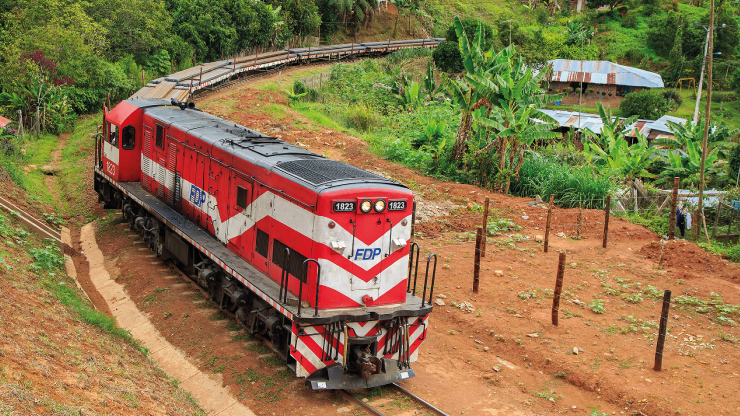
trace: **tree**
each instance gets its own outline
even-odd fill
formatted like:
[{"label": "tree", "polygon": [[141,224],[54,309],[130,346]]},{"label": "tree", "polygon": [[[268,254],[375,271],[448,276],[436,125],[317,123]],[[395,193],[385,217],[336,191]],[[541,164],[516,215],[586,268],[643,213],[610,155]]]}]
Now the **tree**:
[{"label": "tree", "polygon": [[[679,14],[673,11],[669,11],[666,13],[654,14],[648,21],[648,27],[646,39],[647,45],[653,49],[661,56],[668,56],[674,44],[673,42],[676,38],[676,34],[680,25],[681,21]],[[703,41],[702,46],[703,49]]]},{"label": "tree", "polygon": [[609,7],[610,11],[612,11],[616,8],[624,4],[624,0],[591,0],[586,3],[588,8],[595,9],[603,7]]},{"label": "tree", "polygon": [[462,58],[458,44],[449,40],[445,40],[438,45],[433,52],[432,56],[435,64],[439,69],[445,72],[458,72],[463,69]]},{"label": "tree", "polygon": [[620,104],[620,111],[623,116],[636,116],[641,119],[657,120],[669,111],[669,106],[659,91],[644,90],[627,94]]}]

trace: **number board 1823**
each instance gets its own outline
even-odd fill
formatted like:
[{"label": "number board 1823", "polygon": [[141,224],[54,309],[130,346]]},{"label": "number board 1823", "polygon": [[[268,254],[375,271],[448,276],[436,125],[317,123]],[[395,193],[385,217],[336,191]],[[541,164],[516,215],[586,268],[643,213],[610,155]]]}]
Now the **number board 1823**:
[{"label": "number board 1823", "polygon": [[388,210],[391,211],[402,211],[406,210],[407,206],[407,201],[405,200],[392,200],[388,202]]},{"label": "number board 1823", "polygon": [[354,201],[335,201],[333,204],[333,210],[336,212],[354,212],[356,208],[356,202]]}]

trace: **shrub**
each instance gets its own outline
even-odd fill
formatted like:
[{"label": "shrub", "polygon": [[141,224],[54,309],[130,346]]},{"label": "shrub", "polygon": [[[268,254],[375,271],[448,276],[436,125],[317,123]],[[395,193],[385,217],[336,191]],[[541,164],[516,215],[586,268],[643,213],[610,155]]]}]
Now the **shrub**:
[{"label": "shrub", "polygon": [[369,131],[377,122],[377,118],[372,109],[366,105],[353,105],[348,108],[346,117],[348,126],[363,131]]},{"label": "shrub", "polygon": [[738,177],[738,172],[740,169],[740,144],[736,144],[732,149],[730,153],[729,160],[729,165],[730,173],[731,177],[736,178]]},{"label": "shrub", "polygon": [[463,68],[462,57],[457,43],[450,41],[444,41],[435,49],[432,56],[436,67],[445,72],[457,72],[462,71]]},{"label": "shrub", "polygon": [[641,119],[645,119],[656,120],[665,114],[669,111],[669,106],[661,93],[657,91],[646,90],[627,94],[624,99],[620,104],[620,115],[623,117],[629,117],[634,115]]},{"label": "shrub", "polygon": [[628,14],[622,18],[622,24],[621,22],[622,27],[627,28],[633,28],[637,27],[638,23],[637,19],[634,15]]},{"label": "shrub", "polygon": [[673,108],[678,108],[682,103],[682,99],[681,95],[674,90],[665,90],[663,93],[663,98],[668,102],[670,107]]}]

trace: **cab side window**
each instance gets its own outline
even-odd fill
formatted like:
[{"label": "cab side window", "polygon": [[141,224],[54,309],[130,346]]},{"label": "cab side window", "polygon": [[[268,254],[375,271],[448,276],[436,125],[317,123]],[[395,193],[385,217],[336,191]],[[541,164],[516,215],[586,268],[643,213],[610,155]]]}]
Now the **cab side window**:
[{"label": "cab side window", "polygon": [[113,124],[109,124],[109,130],[108,141],[113,147],[117,147],[118,145],[119,127]]},{"label": "cab side window", "polygon": [[128,125],[122,129],[121,136],[121,145],[124,150],[132,150],[135,146],[135,129],[133,125]]}]

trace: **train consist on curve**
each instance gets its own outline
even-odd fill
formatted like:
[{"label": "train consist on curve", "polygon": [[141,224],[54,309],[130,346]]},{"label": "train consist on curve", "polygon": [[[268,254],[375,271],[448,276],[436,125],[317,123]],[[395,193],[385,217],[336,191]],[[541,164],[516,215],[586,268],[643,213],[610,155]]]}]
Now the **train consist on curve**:
[{"label": "train consist on curve", "polygon": [[410,241],[413,224],[413,193],[399,183],[343,163],[333,161],[293,145],[208,114],[175,100],[131,99],[122,102],[104,115],[103,132],[96,141],[94,187],[105,207],[119,209],[158,257],[174,261],[208,292],[211,300],[234,315],[249,332],[261,335],[294,372],[313,389],[330,389],[371,387],[391,383],[415,376],[411,367],[427,334],[437,256],[428,257],[425,276],[419,277],[417,297],[418,246]]}]

